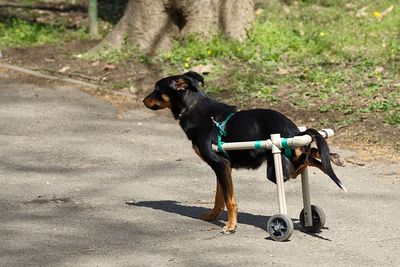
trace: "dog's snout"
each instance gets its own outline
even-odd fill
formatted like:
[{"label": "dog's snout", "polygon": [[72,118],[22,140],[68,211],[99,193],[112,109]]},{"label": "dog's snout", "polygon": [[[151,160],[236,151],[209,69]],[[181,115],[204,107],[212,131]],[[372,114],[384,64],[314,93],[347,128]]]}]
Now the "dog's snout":
[{"label": "dog's snout", "polygon": [[146,107],[153,110],[157,110],[166,108],[170,107],[170,106],[169,102],[166,102],[164,98],[160,99],[158,98],[154,92],[153,92],[143,99],[143,102]]},{"label": "dog's snout", "polygon": [[143,102],[146,107],[150,109],[156,109],[155,106],[154,100],[153,93],[150,94],[143,99]]}]

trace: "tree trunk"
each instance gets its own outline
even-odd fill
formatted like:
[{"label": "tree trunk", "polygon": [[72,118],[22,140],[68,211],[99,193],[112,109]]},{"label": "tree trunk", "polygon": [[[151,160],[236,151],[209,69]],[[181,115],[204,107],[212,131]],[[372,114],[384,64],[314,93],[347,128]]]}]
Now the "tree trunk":
[{"label": "tree trunk", "polygon": [[136,44],[143,52],[153,52],[156,50],[164,50],[169,48],[172,40],[183,39],[187,38],[191,34],[195,34],[203,38],[207,38],[220,31],[228,37],[240,40],[244,40],[246,36],[246,29],[252,21],[254,17],[253,6],[253,0],[130,0],[123,16],[114,29],[110,32],[99,46],[110,46],[114,48],[120,48],[126,45]]}]

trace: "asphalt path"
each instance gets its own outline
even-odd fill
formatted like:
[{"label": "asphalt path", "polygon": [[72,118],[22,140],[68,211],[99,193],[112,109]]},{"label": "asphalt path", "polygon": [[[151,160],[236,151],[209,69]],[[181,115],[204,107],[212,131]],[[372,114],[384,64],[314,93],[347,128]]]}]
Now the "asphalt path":
[{"label": "asphalt path", "polygon": [[[310,170],[312,202],[324,208],[327,216],[326,226],[321,233],[311,235],[302,231],[297,217],[302,208],[301,185],[299,179],[285,183],[289,216],[294,220],[295,230],[289,242],[274,242],[265,230],[265,222],[278,211],[276,187],[265,179],[265,166],[256,171],[234,171],[233,175],[239,210],[237,232],[231,235],[224,235],[219,232],[227,218],[225,211],[216,222],[205,222],[199,219],[200,214],[213,206],[215,178],[210,168],[197,157],[177,124],[166,111],[156,112],[140,108],[129,110],[121,117],[112,105],[65,84],[27,82],[18,75],[0,69],[0,266],[264,266],[273,265],[296,266],[400,266],[400,187],[393,180],[400,175],[399,165],[395,163],[366,162],[364,166],[349,164],[343,168],[334,168],[349,192],[345,193],[317,169]],[[357,161],[355,152],[332,148],[347,158]],[[125,201],[132,201],[133,205],[126,205]]]}]

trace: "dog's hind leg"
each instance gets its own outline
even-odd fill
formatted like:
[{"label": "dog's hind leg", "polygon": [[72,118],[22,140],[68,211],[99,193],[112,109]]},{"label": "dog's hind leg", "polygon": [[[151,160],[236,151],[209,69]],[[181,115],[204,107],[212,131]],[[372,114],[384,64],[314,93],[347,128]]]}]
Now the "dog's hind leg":
[{"label": "dog's hind leg", "polygon": [[322,165],[322,163],[317,159],[320,159],[320,155],[318,149],[316,148],[311,148],[308,153],[310,153],[309,154],[308,158],[306,153],[302,153],[294,162],[295,171],[291,174],[292,178],[294,178],[301,174],[307,166],[310,166],[319,168],[322,172],[326,173],[326,171]]},{"label": "dog's hind leg", "polygon": [[221,187],[217,178],[217,183],[215,199],[214,208],[210,211],[208,211],[204,213],[201,215],[201,219],[207,221],[211,221],[217,219],[218,215],[223,211],[225,206],[224,195]]}]

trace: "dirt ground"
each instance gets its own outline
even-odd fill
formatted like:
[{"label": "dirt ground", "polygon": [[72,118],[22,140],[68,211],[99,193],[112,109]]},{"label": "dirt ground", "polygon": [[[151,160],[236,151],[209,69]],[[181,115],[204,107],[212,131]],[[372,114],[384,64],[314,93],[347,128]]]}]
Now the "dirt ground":
[{"label": "dirt ground", "polygon": [[[128,60],[118,64],[111,64],[105,60],[88,61],[79,59],[73,56],[87,51],[95,45],[94,41],[88,42],[77,41],[68,43],[62,46],[58,45],[49,45],[36,47],[7,49],[3,51],[3,58],[0,62],[8,63],[60,77],[68,77],[98,85],[100,89],[105,89],[100,94],[109,101],[113,102],[122,112],[141,104],[140,99],[153,88],[155,82],[162,77],[162,67],[156,64],[143,63],[136,59]],[[359,151],[359,155],[362,160],[370,160],[378,158],[384,161],[392,162],[400,159],[397,137],[400,133],[400,127],[396,125],[390,125],[379,122],[372,113],[347,127],[334,128],[340,142],[334,141],[340,147],[355,149]],[[272,108],[280,111],[300,125],[318,124],[322,116],[319,112],[300,110],[286,103],[284,94],[278,97],[283,101],[269,103],[258,100],[244,103],[235,102],[231,95],[224,94],[213,96],[233,104],[238,105],[242,108],[263,107]],[[322,117],[331,116],[337,116],[333,113],[324,113]]]},{"label": "dirt ground", "polygon": [[[334,168],[350,193],[341,192],[328,178],[317,170],[311,170],[312,202],[324,208],[327,215],[326,227],[320,233],[311,235],[302,231],[297,217],[302,207],[300,181],[296,180],[285,183],[289,214],[294,220],[295,230],[289,242],[273,242],[265,230],[265,221],[277,212],[276,187],[265,180],[265,167],[255,171],[234,171],[234,180],[239,209],[239,222],[237,232],[231,236],[219,233],[226,218],[226,212],[216,222],[204,222],[199,219],[200,214],[213,206],[215,179],[210,168],[197,158],[181,130],[168,112],[155,112],[137,106],[122,113],[108,101],[102,101],[107,97],[97,92],[89,94],[67,84],[40,79],[0,69],[0,184],[0,240],[0,266],[222,266],[243,265],[264,266],[268,265],[301,266],[399,266],[400,228],[398,207],[400,203],[399,185],[400,169],[397,163],[383,163],[379,160],[363,161],[355,151],[332,146],[333,151],[340,153],[348,163],[345,168]],[[132,201],[133,205],[126,205],[124,201]]]}]

